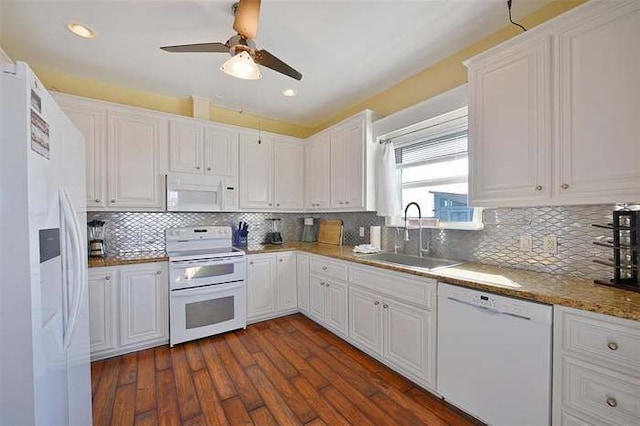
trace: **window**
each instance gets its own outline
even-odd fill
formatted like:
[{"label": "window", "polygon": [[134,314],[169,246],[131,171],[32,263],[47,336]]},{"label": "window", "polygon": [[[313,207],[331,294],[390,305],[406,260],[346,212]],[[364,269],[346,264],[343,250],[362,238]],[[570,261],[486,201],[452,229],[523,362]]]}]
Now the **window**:
[{"label": "window", "polygon": [[[443,228],[482,229],[481,210],[468,207],[468,127],[467,108],[463,108],[403,130],[388,140],[394,143],[397,166],[399,170],[402,206],[402,213],[410,202],[415,202],[420,206],[422,217],[431,219],[423,221],[423,225]],[[418,218],[417,209],[411,208],[408,212],[408,217]]]}]

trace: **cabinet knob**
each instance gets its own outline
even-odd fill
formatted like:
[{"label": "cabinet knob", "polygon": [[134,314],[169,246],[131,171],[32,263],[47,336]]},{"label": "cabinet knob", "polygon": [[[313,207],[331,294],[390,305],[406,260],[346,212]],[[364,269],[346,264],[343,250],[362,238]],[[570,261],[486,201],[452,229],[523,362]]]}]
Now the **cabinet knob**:
[{"label": "cabinet knob", "polygon": [[349,201],[346,201],[345,204],[349,204]]},{"label": "cabinet knob", "polygon": [[328,268],[327,266],[323,266],[322,268],[325,272]]},{"label": "cabinet knob", "polygon": [[342,201],[338,201],[338,203],[342,205],[343,204],[345,203]]},{"label": "cabinet knob", "polygon": [[274,205],[272,203],[268,203],[269,207],[270,206]]},{"label": "cabinet knob", "polygon": [[283,262],[283,259],[279,259],[279,262]]},{"label": "cabinet knob", "polygon": [[252,265],[255,263],[252,261],[250,261],[249,264]]},{"label": "cabinet knob", "polygon": [[105,276],[105,280],[108,281],[110,280],[110,275],[106,275],[108,276]]},{"label": "cabinet knob", "polygon": [[565,190],[569,188],[569,185],[567,184],[562,184],[561,187],[561,189]]},{"label": "cabinet knob", "polygon": [[325,286],[325,282],[321,282],[320,284],[321,286]]},{"label": "cabinet knob", "polygon": [[609,342],[607,345],[610,350],[615,351],[618,349],[618,344],[615,342]]},{"label": "cabinet knob", "polygon": [[117,201],[115,199],[111,199],[110,201],[111,203],[115,203]]},{"label": "cabinet knob", "polygon": [[536,191],[540,191],[544,188],[540,185],[537,185],[535,188]]},{"label": "cabinet knob", "polygon": [[156,270],[156,275],[161,275],[162,271],[158,270],[157,272]]},{"label": "cabinet knob", "polygon": [[207,171],[211,171],[213,169],[211,167],[207,167]]},{"label": "cabinet knob", "polygon": [[97,203],[101,203],[99,202],[102,200],[98,199],[93,200]]},{"label": "cabinet knob", "polygon": [[386,309],[388,308],[388,304],[383,304],[383,308]]},{"label": "cabinet knob", "polygon": [[609,397],[608,399],[607,397],[606,403],[611,407],[616,407],[617,405],[617,400],[615,398],[611,397]]},{"label": "cabinet knob", "polygon": [[380,302],[378,301],[374,301],[374,305],[376,305],[376,306],[380,304]]},{"label": "cabinet knob", "polygon": [[330,287],[330,286],[327,282],[325,285],[327,288]]},{"label": "cabinet knob", "polygon": [[196,168],[195,166],[196,170],[200,170],[200,166],[196,166]]},{"label": "cabinet knob", "polygon": [[275,205],[279,207],[281,205],[278,203]]}]

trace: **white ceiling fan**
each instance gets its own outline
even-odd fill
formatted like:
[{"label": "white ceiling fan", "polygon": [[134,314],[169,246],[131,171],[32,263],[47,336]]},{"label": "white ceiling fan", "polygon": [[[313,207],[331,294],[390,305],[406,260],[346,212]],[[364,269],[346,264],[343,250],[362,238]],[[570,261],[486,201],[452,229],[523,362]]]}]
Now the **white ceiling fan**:
[{"label": "white ceiling fan", "polygon": [[222,65],[221,70],[228,74],[238,78],[255,80],[261,78],[260,72],[257,64],[261,65],[298,80],[302,80],[302,74],[264,49],[257,50],[253,40],[257,34],[260,9],[260,0],[241,0],[233,6],[235,17],[233,27],[237,34],[233,36],[225,43],[218,42],[169,46],[159,48],[165,51],[183,53],[229,53],[232,57]]}]

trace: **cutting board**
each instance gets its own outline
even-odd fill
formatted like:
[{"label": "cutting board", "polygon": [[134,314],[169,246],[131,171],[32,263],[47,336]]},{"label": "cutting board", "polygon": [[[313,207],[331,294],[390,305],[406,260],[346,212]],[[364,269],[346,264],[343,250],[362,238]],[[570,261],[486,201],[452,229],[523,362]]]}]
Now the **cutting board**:
[{"label": "cutting board", "polygon": [[317,241],[321,243],[336,245],[340,245],[342,232],[342,228],[343,224],[342,220],[336,219],[319,219],[319,225]]}]

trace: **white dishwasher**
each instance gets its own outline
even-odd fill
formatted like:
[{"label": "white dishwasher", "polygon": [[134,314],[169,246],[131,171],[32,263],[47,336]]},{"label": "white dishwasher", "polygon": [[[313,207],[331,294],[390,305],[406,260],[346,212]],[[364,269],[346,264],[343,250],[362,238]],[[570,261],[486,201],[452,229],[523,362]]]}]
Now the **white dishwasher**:
[{"label": "white dishwasher", "polygon": [[514,299],[442,283],[438,283],[437,391],[449,402],[490,425],[521,426],[541,426],[550,424],[551,412],[552,306]]}]

